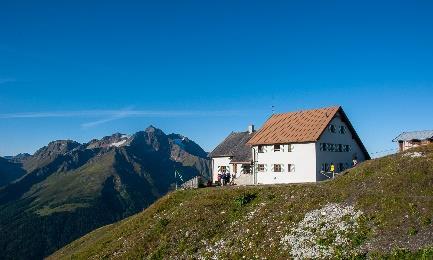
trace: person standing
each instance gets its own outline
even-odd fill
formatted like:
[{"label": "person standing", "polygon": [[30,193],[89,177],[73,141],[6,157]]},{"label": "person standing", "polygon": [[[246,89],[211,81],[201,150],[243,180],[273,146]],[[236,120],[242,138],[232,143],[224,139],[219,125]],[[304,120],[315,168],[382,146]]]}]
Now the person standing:
[{"label": "person standing", "polygon": [[231,176],[231,185],[232,185],[236,184],[234,182],[234,178],[235,180],[236,175],[234,172]]},{"label": "person standing", "polygon": [[352,161],[352,165],[353,167],[357,166],[358,162],[356,156]]}]

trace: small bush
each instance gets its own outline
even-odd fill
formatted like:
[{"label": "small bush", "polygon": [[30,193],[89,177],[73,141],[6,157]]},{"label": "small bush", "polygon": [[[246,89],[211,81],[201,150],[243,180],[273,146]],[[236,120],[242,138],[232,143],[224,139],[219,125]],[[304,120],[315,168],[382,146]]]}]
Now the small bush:
[{"label": "small bush", "polygon": [[431,224],[432,223],[431,219],[427,217],[423,217],[422,220],[422,224],[425,226],[427,226]]},{"label": "small bush", "polygon": [[157,230],[160,231],[164,229],[169,223],[169,220],[164,218],[163,218],[159,220],[157,224]]},{"label": "small bush", "polygon": [[256,198],[258,196],[254,193],[245,193],[235,199],[235,202],[237,206],[244,206],[248,204]]},{"label": "small bush", "polygon": [[414,227],[410,227],[408,231],[408,235],[413,236],[417,234],[418,232],[418,230]]}]

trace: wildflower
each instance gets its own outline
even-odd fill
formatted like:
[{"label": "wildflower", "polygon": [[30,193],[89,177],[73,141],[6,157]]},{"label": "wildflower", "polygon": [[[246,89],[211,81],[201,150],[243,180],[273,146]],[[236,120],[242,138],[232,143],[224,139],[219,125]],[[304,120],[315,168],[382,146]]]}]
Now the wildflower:
[{"label": "wildflower", "polygon": [[321,208],[307,213],[302,221],[295,227],[291,229],[289,234],[283,237],[281,241],[282,245],[286,248],[290,248],[290,253],[295,259],[330,258],[338,252],[344,257],[349,256],[352,252],[350,235],[356,233],[358,226],[359,228],[358,220],[362,213],[361,211],[356,211],[353,206],[344,206],[334,203],[330,203]]}]

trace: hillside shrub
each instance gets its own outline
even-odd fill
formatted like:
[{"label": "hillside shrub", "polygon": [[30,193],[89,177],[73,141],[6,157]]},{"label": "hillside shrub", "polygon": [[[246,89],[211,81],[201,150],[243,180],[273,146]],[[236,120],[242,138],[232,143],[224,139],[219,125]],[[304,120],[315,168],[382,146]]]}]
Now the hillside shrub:
[{"label": "hillside shrub", "polygon": [[235,204],[238,206],[244,206],[248,204],[256,198],[258,196],[254,193],[245,193],[235,199]]}]

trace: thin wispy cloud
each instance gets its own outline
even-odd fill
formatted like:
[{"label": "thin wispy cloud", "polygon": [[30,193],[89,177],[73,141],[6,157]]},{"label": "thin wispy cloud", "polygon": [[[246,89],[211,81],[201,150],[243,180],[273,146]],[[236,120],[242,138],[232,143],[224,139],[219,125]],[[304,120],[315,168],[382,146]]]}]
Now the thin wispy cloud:
[{"label": "thin wispy cloud", "polygon": [[124,109],[120,110],[91,110],[69,111],[39,112],[11,113],[6,113],[0,114],[0,119],[34,119],[41,118],[39,119],[48,118],[98,118],[95,120],[81,124],[81,128],[89,128],[113,121],[126,118],[137,117],[151,117],[155,118],[170,117],[209,117],[232,116],[239,116],[247,114],[241,111],[227,110],[202,111],[194,110],[166,110],[168,111],[160,110],[146,110]]}]

